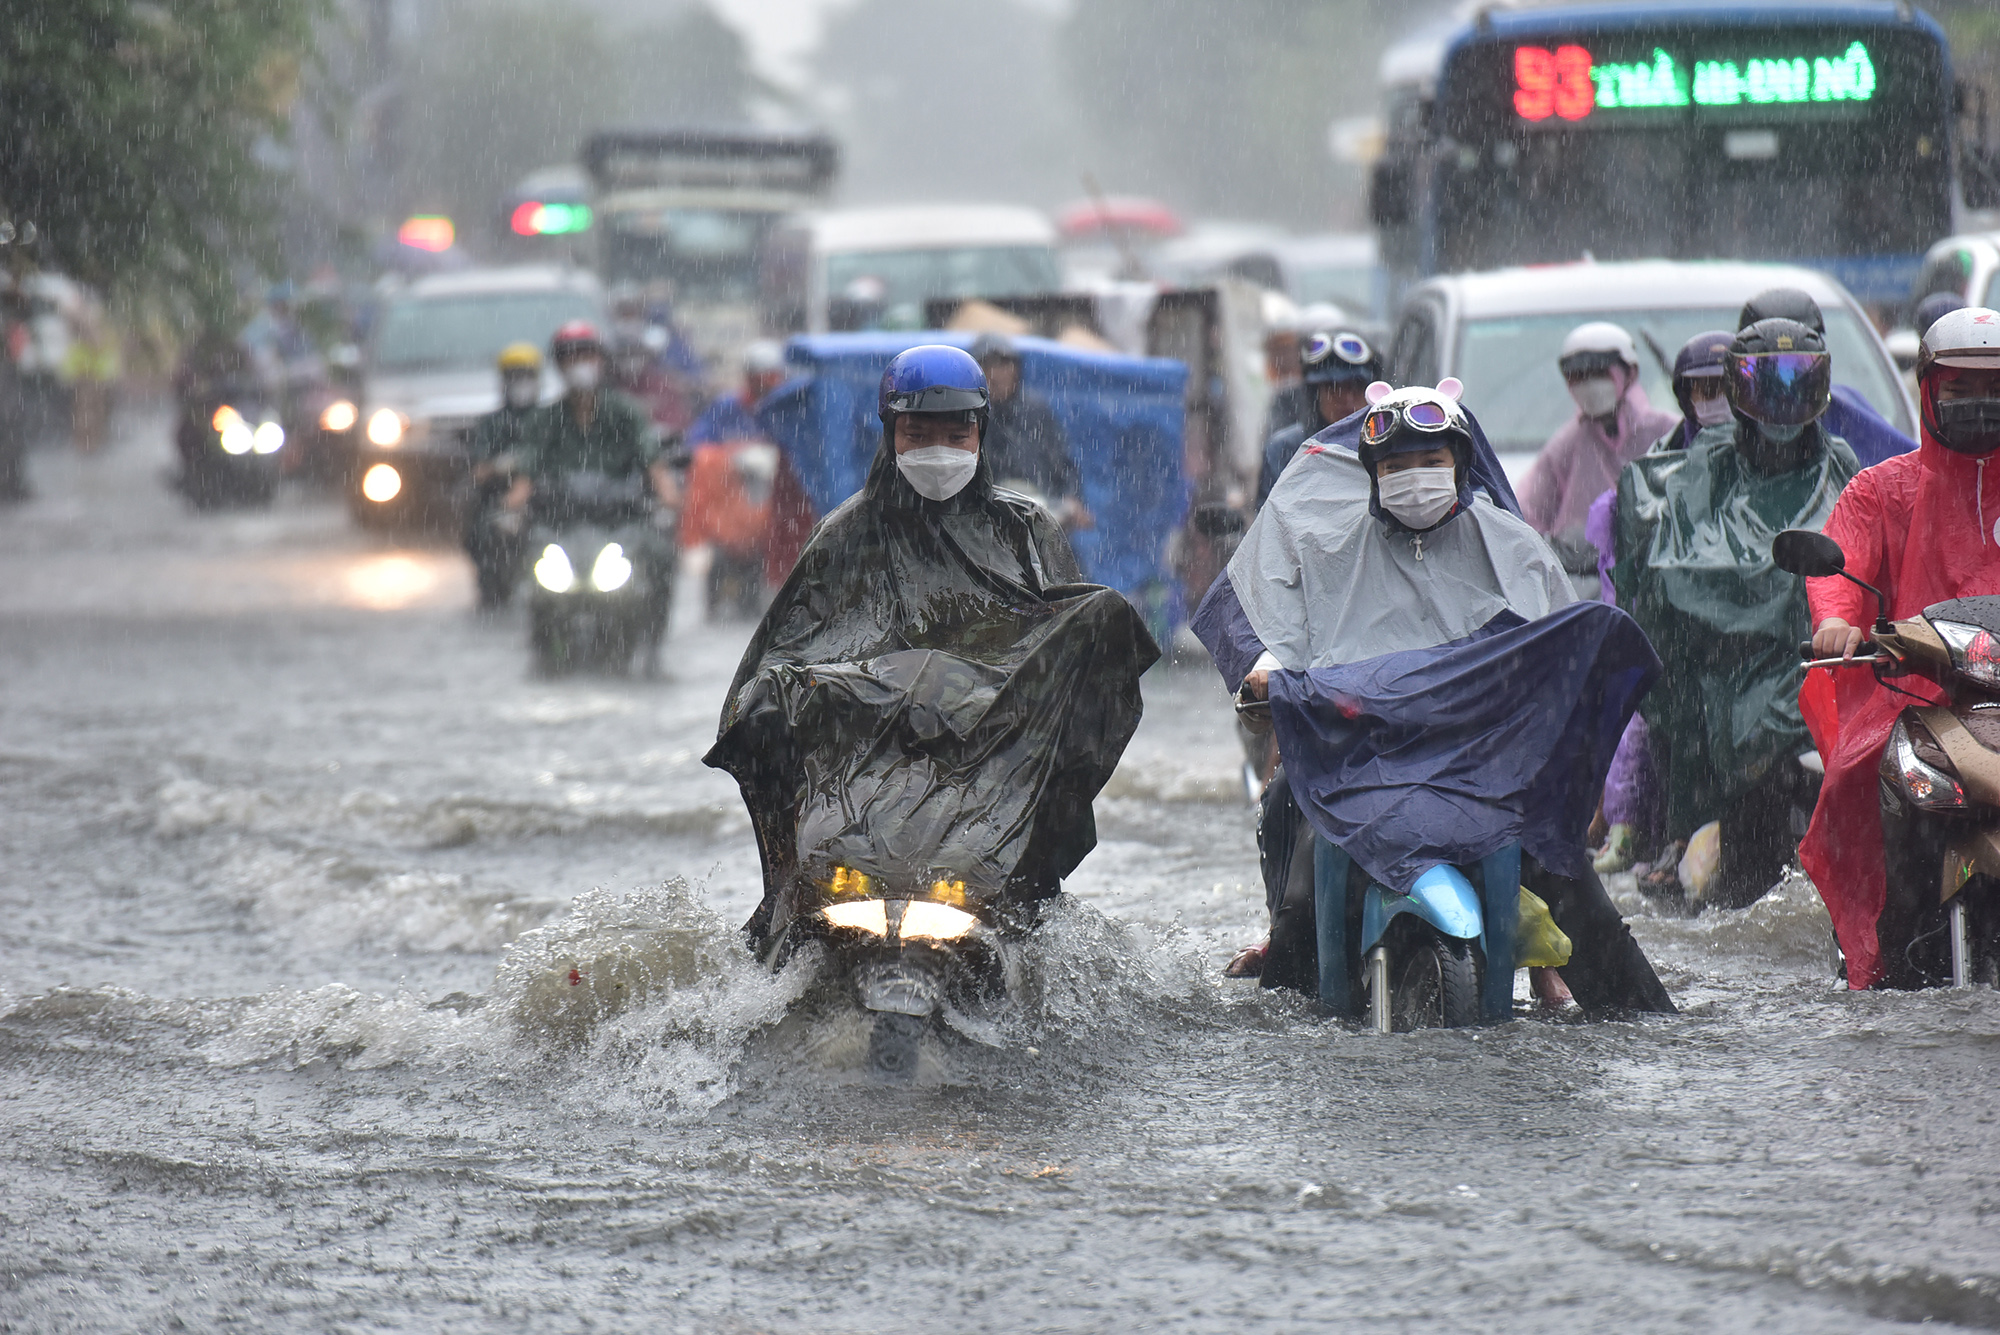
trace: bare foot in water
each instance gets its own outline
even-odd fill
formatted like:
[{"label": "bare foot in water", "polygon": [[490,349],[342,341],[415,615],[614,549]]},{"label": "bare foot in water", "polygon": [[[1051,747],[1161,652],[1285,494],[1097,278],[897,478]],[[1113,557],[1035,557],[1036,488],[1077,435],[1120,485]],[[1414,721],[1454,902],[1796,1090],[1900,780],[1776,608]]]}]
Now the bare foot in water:
[{"label": "bare foot in water", "polygon": [[1530,983],[1532,992],[1545,1010],[1559,1011],[1573,1003],[1573,996],[1555,968],[1535,967],[1530,969]]},{"label": "bare foot in water", "polygon": [[1231,959],[1225,969],[1225,976],[1232,978],[1260,978],[1269,944],[1267,940],[1246,947]]}]

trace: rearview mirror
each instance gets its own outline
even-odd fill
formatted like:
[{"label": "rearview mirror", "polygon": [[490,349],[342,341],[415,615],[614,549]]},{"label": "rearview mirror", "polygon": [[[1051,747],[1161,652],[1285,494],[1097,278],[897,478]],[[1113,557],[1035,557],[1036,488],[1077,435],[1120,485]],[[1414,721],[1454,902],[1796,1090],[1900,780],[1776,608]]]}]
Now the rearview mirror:
[{"label": "rearview mirror", "polygon": [[1842,574],[1845,566],[1844,552],[1836,541],[1820,533],[1801,529],[1781,531],[1774,539],[1772,553],[1774,562],[1779,568],[1796,575],[1811,577],[1826,577]]}]

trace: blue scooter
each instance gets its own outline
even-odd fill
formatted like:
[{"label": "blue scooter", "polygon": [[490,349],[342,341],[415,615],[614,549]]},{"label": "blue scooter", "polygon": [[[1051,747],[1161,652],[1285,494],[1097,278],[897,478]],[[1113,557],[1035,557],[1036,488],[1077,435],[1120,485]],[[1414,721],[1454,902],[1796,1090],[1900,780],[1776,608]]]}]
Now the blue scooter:
[{"label": "blue scooter", "polygon": [[1343,850],[1314,835],[1315,919],[1321,1004],[1334,1014],[1356,1019],[1365,1011],[1369,1025],[1383,1034],[1427,1027],[1458,1027],[1507,1019],[1511,1015],[1520,906],[1521,848],[1512,844],[1465,868],[1439,864],[1419,875],[1408,894],[1399,894],[1366,877]]}]

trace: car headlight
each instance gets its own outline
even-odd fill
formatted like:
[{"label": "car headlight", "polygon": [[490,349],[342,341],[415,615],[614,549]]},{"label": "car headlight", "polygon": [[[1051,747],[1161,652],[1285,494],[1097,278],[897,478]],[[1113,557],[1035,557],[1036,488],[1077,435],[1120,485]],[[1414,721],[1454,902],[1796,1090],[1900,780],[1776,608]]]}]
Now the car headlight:
[{"label": "car headlight", "polygon": [[393,447],[401,442],[407,430],[407,421],[398,413],[391,409],[383,408],[371,415],[365,431],[370,442],[381,447]]},{"label": "car headlight", "polygon": [[1968,678],[1983,685],[2000,687],[2000,643],[1990,631],[1970,624],[1935,620],[1931,625],[1950,651],[1953,667]]},{"label": "car headlight", "polygon": [[322,411],[319,422],[322,429],[331,432],[343,432],[352,428],[358,419],[358,409],[354,403],[345,399],[334,401]]},{"label": "car headlight", "polygon": [[260,454],[271,454],[281,449],[285,441],[285,434],[282,426],[277,421],[265,421],[257,426],[252,436],[253,449]]},{"label": "car headlight", "polygon": [[621,544],[614,542],[606,545],[600,552],[593,564],[591,582],[596,589],[605,592],[613,591],[625,585],[632,578],[633,564],[623,551]]},{"label": "car headlight", "polygon": [[361,490],[364,497],[370,501],[380,504],[390,501],[400,492],[402,484],[399,472],[388,464],[375,464],[367,470],[361,481]]},{"label": "car headlight", "polygon": [[575,572],[566,551],[558,544],[548,544],[532,569],[538,585],[551,592],[559,594],[569,591],[575,585]]},{"label": "car headlight", "polygon": [[952,941],[964,937],[977,926],[978,920],[973,914],[949,905],[930,901],[911,901],[906,905],[901,922],[902,939],[926,939],[940,941]]}]

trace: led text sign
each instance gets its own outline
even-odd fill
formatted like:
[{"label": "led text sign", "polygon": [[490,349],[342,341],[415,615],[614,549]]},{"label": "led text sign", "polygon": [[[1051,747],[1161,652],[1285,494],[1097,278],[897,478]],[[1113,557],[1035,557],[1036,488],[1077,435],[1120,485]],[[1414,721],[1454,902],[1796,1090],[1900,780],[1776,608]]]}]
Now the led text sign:
[{"label": "led text sign", "polygon": [[1649,59],[1622,63],[1597,61],[1586,47],[1572,43],[1555,47],[1519,46],[1514,51],[1514,109],[1526,121],[1581,121],[1598,113],[1632,109],[1725,108],[1806,104],[1866,103],[1874,99],[1877,83],[1875,67],[1865,44],[1857,39],[1844,52],[1828,56],[1762,57],[1743,60],[1679,59],[1663,47],[1654,47]]}]

